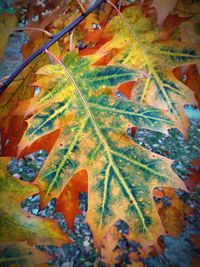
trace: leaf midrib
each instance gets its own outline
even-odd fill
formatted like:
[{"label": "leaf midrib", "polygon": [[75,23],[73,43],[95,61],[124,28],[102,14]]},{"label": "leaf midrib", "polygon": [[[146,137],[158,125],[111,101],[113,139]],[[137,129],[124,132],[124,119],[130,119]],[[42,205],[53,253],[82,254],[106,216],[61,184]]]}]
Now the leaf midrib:
[{"label": "leaf midrib", "polygon": [[120,181],[127,193],[130,199],[135,206],[135,210],[136,209],[141,220],[142,221],[143,227],[146,231],[146,232],[150,234],[148,229],[146,225],[144,217],[137,203],[137,202],[131,192],[131,191],[124,180],[119,170],[115,164],[111,155],[109,147],[100,130],[98,127],[96,122],[91,112],[88,104],[83,95],[76,82],[68,70],[62,62],[60,62],[61,65],[65,71],[67,75],[73,84],[75,88],[76,92],[77,92],[86,111],[87,112],[91,122],[96,131],[96,133],[102,144],[103,145],[108,157],[108,159],[116,175]]}]

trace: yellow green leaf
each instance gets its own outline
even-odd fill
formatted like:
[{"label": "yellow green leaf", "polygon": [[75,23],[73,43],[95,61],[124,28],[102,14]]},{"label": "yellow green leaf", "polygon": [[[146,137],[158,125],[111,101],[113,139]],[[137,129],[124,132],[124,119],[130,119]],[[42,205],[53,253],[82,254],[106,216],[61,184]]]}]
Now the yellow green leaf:
[{"label": "yellow green leaf", "polygon": [[92,56],[92,60],[96,61],[103,55],[110,54],[113,48],[119,49],[123,52],[114,55],[109,64],[121,64],[121,66],[126,66],[131,67],[135,70],[140,70],[145,72],[149,75],[146,80],[139,81],[138,85],[133,92],[133,94],[138,102],[152,105],[164,110],[168,110],[171,117],[176,123],[178,128],[184,133],[186,133],[187,125],[187,119],[184,113],[183,108],[185,104],[196,104],[196,101],[192,92],[185,86],[176,80],[170,72],[174,67],[199,62],[200,58],[199,48],[197,46],[181,42],[169,40],[160,42],[158,29],[145,17],[139,8],[133,7],[135,8],[126,8],[121,15],[113,18],[108,25],[108,32],[113,33],[113,38],[103,46],[100,49],[96,54]]},{"label": "yellow green leaf", "polygon": [[45,244],[50,244],[55,243],[60,244],[69,242],[68,238],[65,235],[59,228],[55,220],[41,218],[30,214],[24,211],[21,206],[21,202],[26,198],[34,194],[38,193],[37,187],[35,186],[12,177],[7,173],[6,168],[9,158],[1,158],[0,167],[0,189],[1,193],[0,212],[0,242],[3,243],[14,242],[18,242],[27,240],[30,244],[34,245]]},{"label": "yellow green leaf", "polygon": [[144,77],[144,73],[116,65],[98,68],[91,67],[87,59],[80,58],[73,53],[67,55],[62,65],[49,65],[38,71],[40,78],[34,83],[40,87],[41,92],[29,102],[28,114],[34,114],[28,121],[28,128],[19,145],[19,153],[39,138],[56,130],[60,130],[59,136],[55,142],[54,146],[39,174],[35,182],[39,185],[41,191],[42,205],[46,204],[53,197],[58,198],[64,188],[78,170],[86,169],[88,173],[88,179],[89,205],[87,215],[87,221],[91,226],[96,244],[100,241],[114,222],[119,219],[126,221],[130,226],[132,235],[145,242],[154,242],[159,235],[164,231],[156,210],[152,196],[152,191],[155,186],[170,186],[185,189],[183,182],[171,171],[171,161],[142,148],[131,140],[126,133],[128,126],[136,126],[164,132],[175,125],[165,113],[153,107],[140,105],[118,98],[108,86],[112,87],[128,80],[133,80]]}]

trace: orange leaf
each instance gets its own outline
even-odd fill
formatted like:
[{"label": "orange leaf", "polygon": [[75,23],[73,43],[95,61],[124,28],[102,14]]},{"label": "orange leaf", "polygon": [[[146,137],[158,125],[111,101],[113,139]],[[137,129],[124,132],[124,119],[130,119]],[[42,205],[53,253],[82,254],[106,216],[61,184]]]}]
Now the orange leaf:
[{"label": "orange leaf", "polygon": [[1,138],[2,138],[1,142],[2,148],[1,155],[4,156],[10,156],[15,157],[17,154],[18,147],[17,146],[26,128],[27,124],[23,118],[19,116],[15,115],[8,118],[4,121],[4,125],[2,125],[2,129]]},{"label": "orange leaf", "polygon": [[[163,202],[157,203],[156,204],[157,209],[160,216],[163,224],[166,231],[169,235],[174,237],[178,237],[182,230],[185,223],[184,218],[193,212],[189,205],[185,204],[177,195],[175,189],[169,188],[163,188],[160,195],[162,197],[165,197],[169,199],[169,206],[165,206]],[[157,190],[155,194],[158,194]],[[162,195],[163,192],[163,196]]]},{"label": "orange leaf", "polygon": [[56,212],[61,212],[64,216],[67,223],[68,228],[73,229],[74,229],[74,221],[75,217],[79,212],[80,214],[79,203],[79,193],[82,192],[87,192],[88,186],[88,180],[87,173],[85,170],[81,170],[74,175],[61,193],[59,197],[58,198],[56,208]]}]

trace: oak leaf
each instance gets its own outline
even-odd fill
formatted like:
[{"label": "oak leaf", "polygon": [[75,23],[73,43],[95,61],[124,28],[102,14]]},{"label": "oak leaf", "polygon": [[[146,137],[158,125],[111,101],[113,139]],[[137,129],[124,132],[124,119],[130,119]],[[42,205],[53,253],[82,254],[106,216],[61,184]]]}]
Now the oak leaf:
[{"label": "oak leaf", "polygon": [[200,55],[198,47],[181,42],[168,40],[169,41],[160,41],[158,29],[146,18],[144,16],[140,8],[126,8],[123,12],[121,16],[114,17],[107,26],[108,33],[113,34],[113,38],[99,49],[95,55],[90,56],[94,60],[94,64],[104,56],[110,53],[113,48],[121,50],[123,52],[114,55],[109,64],[120,64],[123,66],[129,66],[136,70],[142,70],[148,73],[150,75],[145,79],[139,81],[133,91],[132,96],[133,101],[152,105],[164,110],[167,110],[176,123],[177,127],[185,134],[188,126],[188,122],[184,110],[184,105],[189,103],[192,104],[196,104],[196,101],[192,92],[182,83],[177,80],[172,73],[171,70],[177,66],[199,62],[200,58]]},{"label": "oak leaf", "polygon": [[172,161],[152,153],[142,148],[131,140],[126,133],[128,126],[136,126],[164,132],[175,125],[165,113],[154,107],[140,105],[118,98],[110,88],[122,83],[144,77],[144,72],[134,70],[117,65],[105,67],[92,67],[88,58],[80,58],[73,53],[68,53],[63,62],[63,66],[57,65],[47,65],[38,71],[39,79],[33,84],[40,87],[40,93],[30,101],[26,114],[34,114],[28,121],[28,128],[19,144],[19,153],[40,137],[59,129],[60,133],[51,152],[41,170],[35,182],[40,187],[42,206],[54,197],[58,198],[60,194],[72,177],[80,170],[86,169],[88,176],[88,185],[89,201],[86,219],[92,229],[95,242],[99,244],[109,228],[119,219],[126,221],[130,227],[130,232],[142,242],[155,242],[158,236],[164,231],[155,207],[151,192],[155,186],[169,186],[186,189],[183,182],[170,170]]}]

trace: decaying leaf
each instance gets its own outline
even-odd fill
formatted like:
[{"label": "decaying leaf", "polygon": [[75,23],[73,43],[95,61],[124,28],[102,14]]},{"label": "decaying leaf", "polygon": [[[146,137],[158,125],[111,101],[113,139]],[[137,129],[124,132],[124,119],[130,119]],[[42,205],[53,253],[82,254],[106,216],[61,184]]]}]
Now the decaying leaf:
[{"label": "decaying leaf", "polygon": [[96,67],[91,67],[88,60],[79,57],[73,53],[67,55],[63,62],[70,73],[70,79],[65,69],[58,65],[48,65],[38,71],[39,79],[33,84],[40,87],[41,92],[29,102],[27,114],[34,114],[28,121],[28,128],[19,145],[19,152],[33,143],[38,138],[58,129],[61,130],[52,150],[35,182],[39,185],[41,191],[42,205],[46,204],[53,197],[59,198],[60,194],[72,177],[80,170],[86,169],[88,174],[88,185],[89,201],[86,221],[90,224],[96,244],[100,242],[114,222],[121,218],[129,224],[132,236],[136,236],[142,242],[155,242],[158,236],[164,231],[155,207],[151,192],[155,186],[169,186],[186,189],[183,183],[171,170],[171,161],[146,150],[130,140],[126,133],[127,127],[135,126],[165,132],[175,124],[160,110],[152,107],[139,105],[116,97],[110,88],[128,80],[136,80],[145,76],[144,73],[120,66]]},{"label": "decaying leaf", "polygon": [[32,215],[27,212],[23,211],[21,207],[21,202],[26,198],[33,194],[37,194],[39,189],[35,186],[12,177],[6,172],[6,167],[10,158],[1,158],[0,167],[0,187],[1,191],[0,214],[0,243],[18,242],[27,240],[29,244],[33,245],[46,244],[50,244],[55,243],[57,244],[68,243],[69,239],[63,233],[59,228],[55,220],[42,218]]}]

